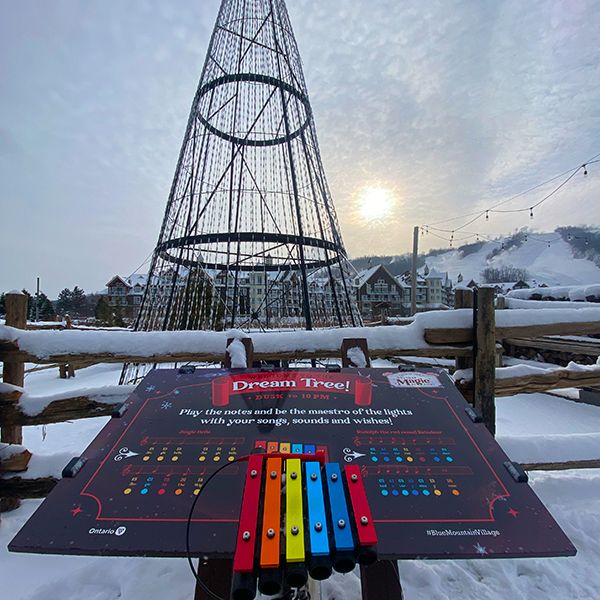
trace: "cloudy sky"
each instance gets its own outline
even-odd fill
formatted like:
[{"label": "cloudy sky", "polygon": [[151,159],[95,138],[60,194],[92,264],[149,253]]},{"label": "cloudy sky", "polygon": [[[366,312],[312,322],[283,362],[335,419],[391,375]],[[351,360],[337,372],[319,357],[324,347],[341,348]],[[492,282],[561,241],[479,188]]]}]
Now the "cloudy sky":
[{"label": "cloudy sky", "polygon": [[[405,253],[411,248],[412,226],[433,223],[485,208],[551,178],[600,153],[600,0],[405,0],[288,0],[287,4],[301,52],[324,162],[349,255]],[[214,0],[0,0],[0,290],[35,286],[35,276],[42,277],[42,288],[53,298],[61,288],[78,285],[89,292],[101,289],[114,273],[129,274],[148,258],[156,241],[187,118],[220,1]],[[545,231],[562,224],[600,224],[600,163],[590,166],[587,178],[580,173],[530,217],[528,213],[497,215],[473,223],[466,231],[500,235],[526,225]],[[381,219],[364,220],[363,201],[374,188],[390,200],[388,211]],[[558,180],[506,204],[505,208],[523,208],[535,203],[562,180]],[[422,248],[449,246],[431,234],[422,238]],[[466,217],[438,227],[451,229],[468,221]]]}]

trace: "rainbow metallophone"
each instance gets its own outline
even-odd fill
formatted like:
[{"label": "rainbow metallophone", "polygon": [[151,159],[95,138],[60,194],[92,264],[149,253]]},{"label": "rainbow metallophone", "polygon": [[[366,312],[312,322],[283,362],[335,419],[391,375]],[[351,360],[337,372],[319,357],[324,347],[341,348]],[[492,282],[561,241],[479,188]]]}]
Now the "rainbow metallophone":
[{"label": "rainbow metallophone", "polygon": [[270,444],[266,454],[255,454],[249,457],[233,565],[232,600],[250,600],[255,597],[257,585],[260,592],[267,595],[277,594],[281,590],[283,579],[290,587],[299,588],[307,582],[308,575],[317,580],[327,579],[334,569],[342,574],[351,571],[357,562],[366,566],[377,560],[376,546],[377,537],[359,466],[325,462],[325,452],[310,446],[307,454],[301,444]]}]

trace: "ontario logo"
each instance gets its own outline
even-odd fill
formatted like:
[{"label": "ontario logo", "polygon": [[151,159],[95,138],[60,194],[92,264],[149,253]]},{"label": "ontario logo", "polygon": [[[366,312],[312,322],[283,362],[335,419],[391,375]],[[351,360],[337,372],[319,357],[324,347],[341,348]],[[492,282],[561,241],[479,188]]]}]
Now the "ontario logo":
[{"label": "ontario logo", "polygon": [[111,528],[90,528],[88,532],[91,535],[113,535],[120,536],[124,535],[127,529],[125,526],[120,526],[115,529]]}]

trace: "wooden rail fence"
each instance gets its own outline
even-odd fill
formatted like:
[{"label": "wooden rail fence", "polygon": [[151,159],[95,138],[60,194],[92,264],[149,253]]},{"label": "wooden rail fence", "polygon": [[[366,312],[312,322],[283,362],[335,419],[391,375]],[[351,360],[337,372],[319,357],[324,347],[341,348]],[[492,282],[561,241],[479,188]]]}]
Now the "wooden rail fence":
[{"label": "wooden rail fence", "polygon": [[[458,369],[472,368],[473,376],[457,384],[465,396],[480,411],[490,432],[495,432],[495,396],[543,391],[565,387],[600,386],[600,373],[596,370],[553,370],[548,372],[506,377],[496,366],[501,341],[508,338],[535,338],[551,335],[600,333],[600,312],[573,315],[573,323],[565,318],[571,314],[561,310],[562,320],[543,319],[539,324],[515,323],[513,319],[497,319],[497,315],[513,311],[495,311],[492,288],[482,287],[474,291],[462,289],[457,291],[457,310],[441,313],[432,319],[424,318],[423,329],[415,329],[417,322],[399,327],[326,330],[301,333],[302,344],[294,343],[294,333],[273,336],[258,334],[244,341],[248,357],[252,351],[254,360],[292,360],[340,357],[348,364],[347,349],[358,345],[368,358],[402,356],[455,358]],[[0,388],[0,411],[1,441],[10,444],[22,444],[22,426],[62,422],[68,420],[110,415],[125,399],[131,391],[131,386],[113,386],[108,393],[106,388],[80,390],[57,398],[31,398],[23,388],[25,362],[47,365],[68,365],[78,368],[96,363],[152,363],[199,362],[225,363],[230,359],[225,347],[231,342],[223,333],[209,332],[119,332],[119,337],[104,331],[26,331],[26,302],[23,294],[6,294],[6,327],[0,329],[0,360],[4,362],[4,383],[11,385]],[[44,496],[57,480],[52,478],[28,479],[18,476],[8,478],[0,476],[0,499],[4,509],[15,507],[18,498]],[[141,350],[140,336],[147,342],[162,341],[158,346],[168,349],[149,354]],[[35,342],[47,335],[58,336],[49,347]],[[397,339],[401,332],[412,332],[402,344]],[[25,469],[30,456],[23,448],[22,465]],[[576,463],[551,463],[557,468],[575,468],[555,466]],[[593,461],[583,461],[589,467],[597,464]],[[537,465],[526,465],[532,470]]]}]

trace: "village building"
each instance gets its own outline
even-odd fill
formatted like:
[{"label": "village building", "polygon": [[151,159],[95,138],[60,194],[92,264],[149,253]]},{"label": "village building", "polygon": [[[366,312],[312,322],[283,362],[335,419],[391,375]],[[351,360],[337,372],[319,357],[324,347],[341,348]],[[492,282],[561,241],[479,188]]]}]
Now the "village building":
[{"label": "village building", "polygon": [[363,317],[381,317],[385,315],[391,316],[402,315],[406,292],[405,286],[394,277],[384,265],[379,264],[358,273],[354,280],[359,310]]}]

